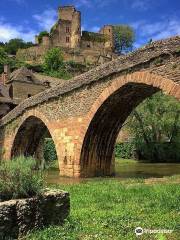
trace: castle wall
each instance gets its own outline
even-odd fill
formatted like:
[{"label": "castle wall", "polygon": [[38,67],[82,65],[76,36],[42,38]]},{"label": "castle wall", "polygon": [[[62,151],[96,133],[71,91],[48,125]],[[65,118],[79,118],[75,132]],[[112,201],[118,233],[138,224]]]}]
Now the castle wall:
[{"label": "castle wall", "polygon": [[65,20],[72,21],[73,19],[73,14],[76,10],[74,6],[66,6],[62,7],[59,7],[58,16],[59,14],[59,19],[61,20]]},{"label": "castle wall", "polygon": [[75,48],[80,47],[81,35],[81,13],[79,11],[75,11],[73,14],[72,24],[71,33],[71,48]]},{"label": "castle wall", "polygon": [[81,48],[83,49],[87,49],[92,50],[92,49],[96,51],[98,50],[100,52],[104,52],[104,42],[93,41],[89,41],[81,40]]},{"label": "castle wall", "polygon": [[[70,43],[71,37],[71,22],[63,20],[59,20],[59,21],[56,26],[56,27],[53,32],[52,31],[51,38],[52,46],[55,47],[63,47],[70,48],[71,46],[71,41]],[[70,39],[69,40],[69,41],[66,40]]]},{"label": "castle wall", "polygon": [[[96,37],[96,33],[89,33],[94,35],[94,39],[89,38],[83,35],[81,37],[81,13],[72,6],[65,6],[58,9],[59,16],[58,20],[52,28],[49,36],[43,36],[42,43],[30,48],[21,50],[21,48],[17,53],[17,58],[30,62],[41,63],[43,56],[47,51],[49,49],[55,47],[59,47],[63,49],[66,62],[67,61],[72,60],[76,61],[80,63],[84,63],[88,62],[93,64],[97,64],[99,57],[102,56],[104,58],[108,57],[111,61],[111,56],[113,52],[113,26],[106,26],[102,28],[100,32],[102,34],[97,34],[97,40]],[[105,43],[103,35],[105,35],[109,37]],[[38,39],[36,36],[36,43],[38,43]],[[88,32],[85,33],[88,35]]]},{"label": "castle wall", "polygon": [[17,59],[26,61],[27,62],[31,62],[31,63],[33,62],[40,63],[42,62],[42,58],[45,53],[49,50],[49,47],[47,46],[38,45],[38,46],[31,47],[27,49],[20,49],[18,50],[16,55]]}]

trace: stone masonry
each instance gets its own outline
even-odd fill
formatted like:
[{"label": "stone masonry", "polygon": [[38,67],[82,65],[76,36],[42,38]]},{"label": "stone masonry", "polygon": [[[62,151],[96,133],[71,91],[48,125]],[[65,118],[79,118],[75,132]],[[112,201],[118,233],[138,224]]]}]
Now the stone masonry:
[{"label": "stone masonry", "polygon": [[[154,42],[134,52],[93,69],[86,73],[76,77],[71,80],[53,88],[47,90],[26,100],[14,109],[0,121],[0,139],[1,159],[9,160],[13,157],[19,154],[32,155],[36,154],[38,144],[46,131],[50,134],[55,143],[59,164],[60,173],[62,176],[81,177],[110,175],[114,174],[114,156],[113,151],[115,142],[118,134],[124,122],[135,107],[146,98],[160,90],[167,94],[174,96],[176,99],[180,99],[180,37],[177,36],[172,38],[161,41]],[[32,144],[33,140],[37,144]]]},{"label": "stone masonry", "polygon": [[19,199],[1,202],[0,203],[0,240],[13,240],[18,239],[29,232],[36,229],[41,229],[50,225],[61,225],[70,213],[70,202],[69,193],[61,191],[49,190],[40,196],[32,198],[26,199]]},{"label": "stone masonry", "polygon": [[59,47],[63,49],[64,57],[65,61],[73,60],[73,61],[85,64],[88,63],[92,64],[96,64],[112,60],[116,55],[114,52],[113,29],[113,26],[109,25],[104,26],[100,29],[99,33],[90,32],[86,31],[81,31],[81,12],[76,10],[74,6],[64,6],[58,8],[58,19],[56,23],[52,27],[49,34],[47,34],[40,39],[39,36],[35,36],[36,45],[30,48],[26,49],[20,49],[17,54],[17,58],[32,62],[41,62],[44,54],[50,49],[54,47]]}]

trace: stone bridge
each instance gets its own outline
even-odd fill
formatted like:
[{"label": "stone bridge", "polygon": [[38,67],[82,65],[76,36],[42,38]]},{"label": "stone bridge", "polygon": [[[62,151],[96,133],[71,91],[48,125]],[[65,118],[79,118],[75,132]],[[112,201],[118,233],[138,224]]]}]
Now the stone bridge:
[{"label": "stone bridge", "polygon": [[114,158],[113,151],[116,139],[122,125],[134,108],[146,98],[160,90],[180,100],[180,35],[172,38],[152,43],[136,51],[111,62],[100,66],[86,73],[76,77],[54,88],[49,89],[39,94],[24,101],[1,120],[0,125],[0,139],[1,159],[10,160],[11,158],[22,154],[26,156],[32,155],[37,157],[37,159],[41,158],[42,141],[46,134],[50,135],[54,141],[58,157],[60,173],[63,176],[80,177],[85,176],[110,175],[114,173]]}]

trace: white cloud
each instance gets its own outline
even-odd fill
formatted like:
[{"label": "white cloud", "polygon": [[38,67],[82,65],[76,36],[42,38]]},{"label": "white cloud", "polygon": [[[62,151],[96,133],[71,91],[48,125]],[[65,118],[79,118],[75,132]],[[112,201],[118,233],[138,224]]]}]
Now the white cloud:
[{"label": "white cloud", "polygon": [[172,36],[179,35],[180,35],[180,19],[171,18],[171,20],[165,19],[161,19],[160,21],[152,23],[145,21],[141,21],[130,24],[133,26],[137,33],[138,40],[135,45],[136,45],[137,48],[141,46],[152,38],[153,41],[167,38]]},{"label": "white cloud", "polygon": [[86,6],[87,7],[92,7],[92,1],[88,0],[74,0],[74,5],[75,3],[76,7]]},{"label": "white cloud", "polygon": [[92,26],[94,27],[90,28],[90,31],[95,32],[99,32],[100,28],[101,27],[96,26]]},{"label": "white cloud", "polygon": [[36,21],[36,23],[43,29],[41,30],[45,30],[49,31],[52,26],[53,26],[57,19],[57,11],[53,9],[49,9],[47,10],[46,10],[40,14],[37,14],[33,15],[33,17]]},{"label": "white cloud", "polygon": [[113,4],[111,3],[118,1],[116,0],[74,0],[73,2],[77,8],[80,7],[84,6],[85,7],[90,8],[94,8],[92,7],[96,8],[98,7],[99,8],[107,6],[110,4]]},{"label": "white cloud", "polygon": [[179,35],[180,33],[180,19],[172,19],[170,20],[166,19],[162,19],[161,21],[153,23],[151,23],[144,21],[137,22],[132,24],[136,31],[138,31],[139,35],[144,38],[151,38],[154,40],[165,38],[176,35]]},{"label": "white cloud", "polygon": [[147,10],[150,6],[150,1],[148,0],[133,0],[133,1],[131,5],[132,8],[138,10]]},{"label": "white cloud", "polygon": [[38,33],[31,29],[28,30],[26,29],[22,26],[13,26],[12,24],[5,22],[5,21],[2,17],[0,20],[0,41],[5,42],[9,41],[10,39],[17,38],[21,38],[26,41],[32,41],[34,40],[34,36]]}]

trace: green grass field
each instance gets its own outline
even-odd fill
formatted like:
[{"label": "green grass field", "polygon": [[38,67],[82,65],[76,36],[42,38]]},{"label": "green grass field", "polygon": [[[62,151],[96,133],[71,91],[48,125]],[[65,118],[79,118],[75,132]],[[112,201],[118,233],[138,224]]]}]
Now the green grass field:
[{"label": "green grass field", "polygon": [[[128,179],[120,182],[116,179],[97,179],[82,183],[70,185],[51,185],[50,188],[57,188],[69,191],[71,198],[71,213],[64,226],[50,227],[42,231],[36,232],[26,237],[26,240],[103,240],[130,240],[136,239],[151,240],[155,239],[160,240],[178,240],[180,235],[180,189],[179,185],[180,181],[180,175],[159,180]],[[144,234],[137,238],[134,231],[136,227],[140,227],[148,229],[164,229],[173,230],[172,234]]]}]

